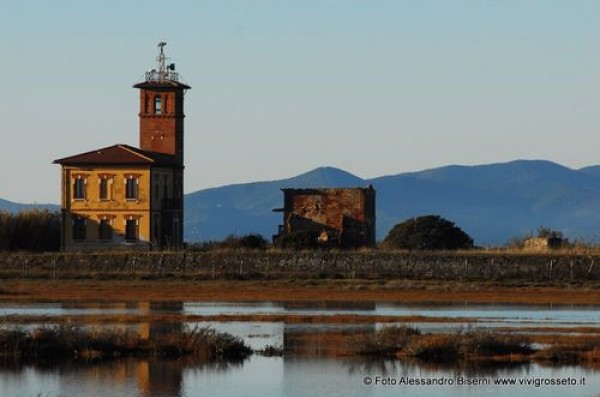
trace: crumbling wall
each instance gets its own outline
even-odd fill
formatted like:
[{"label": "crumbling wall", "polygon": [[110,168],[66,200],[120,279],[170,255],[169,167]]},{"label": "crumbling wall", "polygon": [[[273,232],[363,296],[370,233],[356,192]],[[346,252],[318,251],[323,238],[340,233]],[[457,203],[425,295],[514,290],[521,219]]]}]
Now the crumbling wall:
[{"label": "crumbling wall", "polygon": [[311,241],[315,245],[349,247],[375,246],[375,193],[373,189],[347,188],[349,189],[284,189],[284,215],[282,233],[288,237],[297,237],[298,242],[308,246]]}]

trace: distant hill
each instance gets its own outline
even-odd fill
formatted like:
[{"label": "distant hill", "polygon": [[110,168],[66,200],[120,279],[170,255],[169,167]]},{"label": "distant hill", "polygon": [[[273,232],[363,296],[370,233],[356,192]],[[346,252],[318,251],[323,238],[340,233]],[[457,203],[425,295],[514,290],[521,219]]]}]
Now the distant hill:
[{"label": "distant hill", "polygon": [[47,209],[51,211],[59,211],[60,209],[59,205],[49,204],[27,204],[17,203],[2,199],[0,199],[0,211],[4,211],[14,213],[29,209]]},{"label": "distant hill", "polygon": [[277,227],[281,222],[282,214],[271,211],[275,208],[281,208],[283,204],[283,197],[282,188],[321,187],[360,187],[365,185],[365,181],[345,171],[330,167],[322,167],[297,176],[283,180],[232,185],[198,191],[185,196],[185,237],[187,241],[201,241],[222,239],[230,234],[240,235],[250,233],[258,233],[268,238],[277,232]]},{"label": "distant hill", "polygon": [[377,237],[382,240],[393,225],[407,218],[427,214],[437,214],[453,221],[471,235],[479,245],[496,245],[505,243],[510,238],[534,233],[541,225],[562,231],[572,239],[597,240],[600,236],[600,166],[588,167],[576,171],[552,162],[537,160],[519,160],[506,163],[475,166],[452,166],[369,179],[362,179],[342,170],[330,167],[322,167],[289,179],[234,185],[198,191],[185,196],[185,228],[187,241],[220,239],[230,234],[259,233],[268,238],[277,231],[277,227],[281,222],[281,214],[272,212],[273,208],[281,208],[283,199],[282,188],[329,187],[362,187],[372,184],[377,192]]}]

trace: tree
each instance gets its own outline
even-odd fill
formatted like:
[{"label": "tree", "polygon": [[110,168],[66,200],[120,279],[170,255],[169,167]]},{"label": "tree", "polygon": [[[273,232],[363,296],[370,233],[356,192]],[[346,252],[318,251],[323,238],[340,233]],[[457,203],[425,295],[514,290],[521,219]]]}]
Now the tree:
[{"label": "tree", "polygon": [[454,224],[454,223],[436,215],[427,215],[414,218],[408,219],[394,226],[382,243],[388,248],[426,250],[457,249],[467,249],[473,247],[473,239],[466,233]]},{"label": "tree", "polygon": [[548,227],[539,227],[537,233],[537,237],[542,238],[553,238],[563,240],[564,236],[562,232],[554,230]]}]

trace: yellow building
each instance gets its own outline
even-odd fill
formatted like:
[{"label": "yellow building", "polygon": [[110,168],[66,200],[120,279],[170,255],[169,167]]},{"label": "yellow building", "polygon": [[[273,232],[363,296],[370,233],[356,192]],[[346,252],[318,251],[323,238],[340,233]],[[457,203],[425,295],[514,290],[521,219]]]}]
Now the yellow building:
[{"label": "yellow building", "polygon": [[164,52],[165,43],[159,43],[158,68],[146,73],[145,81],[134,85],[140,92],[139,132],[140,148],[119,144],[59,159],[53,162],[62,166],[61,208],[62,212],[62,249],[69,250],[129,248],[160,249],[181,247],[183,237],[183,146],[184,94],[190,87],[180,82],[173,64],[166,66]]}]

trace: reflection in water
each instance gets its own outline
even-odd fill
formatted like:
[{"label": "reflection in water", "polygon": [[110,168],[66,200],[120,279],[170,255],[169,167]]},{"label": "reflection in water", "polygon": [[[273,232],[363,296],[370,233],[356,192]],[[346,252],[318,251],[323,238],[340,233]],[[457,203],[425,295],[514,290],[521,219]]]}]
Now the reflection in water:
[{"label": "reflection in water", "polygon": [[[581,367],[544,367],[534,364],[500,366],[491,364],[457,365],[427,364],[417,361],[337,359],[329,357],[341,348],[340,340],[350,332],[358,330],[370,332],[377,330],[382,324],[288,324],[281,322],[196,323],[201,326],[210,325],[218,331],[225,331],[241,337],[256,350],[268,345],[285,347],[286,356],[270,358],[255,356],[243,362],[198,362],[190,358],[174,360],[122,359],[100,362],[63,363],[46,367],[37,365],[0,363],[0,396],[90,396],[189,397],[198,395],[225,396],[237,395],[288,396],[395,396],[402,395],[454,397],[469,394],[474,396],[484,394],[511,397],[516,395],[543,396],[575,395],[594,396],[600,388],[600,373]],[[157,302],[129,303],[69,303],[34,307],[42,314],[115,314],[123,317],[117,320],[121,325],[102,325],[98,327],[122,327],[135,330],[143,337],[182,329],[186,324],[179,322],[161,323],[155,322],[131,323],[131,315],[175,313],[186,314],[268,313],[365,314],[392,315],[432,314],[453,317],[469,316],[503,321],[494,325],[506,326],[508,320],[520,324],[535,321],[550,326],[565,324],[589,324],[600,327],[598,306],[557,307],[522,305],[402,305],[387,303],[296,302],[292,303],[207,303]],[[397,377],[465,377],[482,379],[548,377],[585,377],[587,385],[578,385],[575,389],[522,387],[389,388],[364,386],[363,379],[366,375]],[[19,312],[19,307],[2,304],[0,311]],[[450,325],[415,323],[419,327],[446,327]]]},{"label": "reflection in water", "polygon": [[588,326],[600,328],[600,305],[511,304],[487,303],[439,303],[415,302],[404,303],[382,302],[338,302],[332,301],[310,302],[297,301],[293,302],[154,302],[141,303],[135,302],[96,303],[92,302],[40,303],[18,303],[4,302],[0,303],[0,316],[27,315],[62,316],[97,315],[136,316],[150,313],[210,316],[229,315],[315,315],[326,316],[330,315],[407,316],[415,316],[435,318],[471,319],[488,324],[501,323],[505,326],[516,327],[539,326],[567,327],[572,326]]},{"label": "reflection in water", "polygon": [[[175,361],[127,359],[98,363],[65,364],[51,369],[25,366],[8,368],[0,366],[0,395],[8,397],[43,395],[50,397],[63,396],[70,397],[85,396],[106,397],[121,396],[144,397],[186,397],[208,395],[215,397],[257,395],[268,397],[343,396],[397,396],[401,395],[453,397],[467,395],[488,395],[510,397],[517,395],[540,396],[594,396],[600,388],[600,373],[576,367],[545,368],[534,364],[513,368],[509,367],[483,368],[439,367],[423,366],[417,363],[406,363],[393,360],[383,361],[348,360],[344,359],[280,357],[275,358],[253,357],[242,364],[202,364],[184,360]],[[438,387],[434,386],[404,386],[388,387],[363,385],[364,376],[376,377],[433,379],[442,377],[452,379],[464,378],[485,380],[502,379],[529,379],[572,378],[578,380],[585,379],[585,383],[567,387],[503,386],[499,385]]]},{"label": "reflection in water", "polygon": [[184,374],[187,370],[225,373],[241,366],[243,362],[225,362],[209,363],[191,359],[164,360],[154,359],[123,358],[110,361],[63,363],[49,367],[45,366],[20,364],[0,364],[0,395],[4,397],[21,396],[95,396],[102,397],[106,396],[175,397],[185,396]]}]

